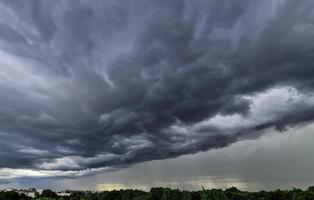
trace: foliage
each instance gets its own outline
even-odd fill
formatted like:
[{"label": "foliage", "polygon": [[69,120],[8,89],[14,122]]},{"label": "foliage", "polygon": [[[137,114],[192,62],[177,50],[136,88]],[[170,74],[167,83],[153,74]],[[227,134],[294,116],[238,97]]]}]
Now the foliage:
[{"label": "foliage", "polygon": [[[251,192],[241,191],[234,187],[229,188],[225,190],[219,189],[215,189],[205,190],[204,187],[202,191],[181,191],[177,189],[165,188],[157,187],[159,188],[153,188],[148,192],[137,190],[120,190],[97,192],[71,192],[71,196],[57,196],[57,194],[50,190],[44,190],[42,194],[37,196],[34,200],[314,200],[314,187],[313,186],[305,190],[298,189],[286,190],[264,191],[255,192]],[[32,198],[22,193],[20,194],[16,192],[11,191],[9,192],[0,192],[0,200],[32,200]]]},{"label": "foliage", "polygon": [[47,200],[50,198],[57,198],[57,194],[54,192],[48,189],[44,190],[43,190],[42,194],[39,196],[42,197],[49,198]]}]

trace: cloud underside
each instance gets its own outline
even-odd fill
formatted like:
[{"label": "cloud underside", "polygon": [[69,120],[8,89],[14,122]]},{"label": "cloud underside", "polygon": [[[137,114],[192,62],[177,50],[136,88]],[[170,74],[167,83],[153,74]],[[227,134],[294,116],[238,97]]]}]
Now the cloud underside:
[{"label": "cloud underside", "polygon": [[279,131],[312,122],[314,117],[314,69],[313,65],[314,51],[314,2],[309,0],[253,1],[246,0],[228,1],[155,1],[141,0],[128,2],[112,1],[61,1],[45,2],[3,1],[0,7],[0,167],[7,170],[14,169],[37,171],[40,175],[41,170],[68,176],[84,175],[79,170],[89,169],[93,171],[120,168],[144,161],[164,159],[211,149],[225,147],[237,141],[257,138],[272,126]]}]

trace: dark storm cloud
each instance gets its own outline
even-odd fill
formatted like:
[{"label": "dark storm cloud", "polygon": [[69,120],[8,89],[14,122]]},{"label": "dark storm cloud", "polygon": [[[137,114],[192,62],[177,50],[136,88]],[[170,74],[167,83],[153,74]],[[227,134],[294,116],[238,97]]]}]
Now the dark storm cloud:
[{"label": "dark storm cloud", "polygon": [[0,8],[0,124],[1,146],[0,167],[72,170],[112,166],[121,167],[143,161],[168,158],[214,148],[224,147],[239,140],[255,137],[261,134],[265,128],[274,127],[281,131],[287,127],[312,121],[314,117],[313,90],[314,82],[313,53],[314,17],[312,1],[205,1],[117,1],[2,1]]}]

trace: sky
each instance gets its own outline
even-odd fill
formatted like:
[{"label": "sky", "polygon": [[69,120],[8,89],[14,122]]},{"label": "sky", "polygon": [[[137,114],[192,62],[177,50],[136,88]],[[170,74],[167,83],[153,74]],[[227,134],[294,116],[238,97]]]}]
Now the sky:
[{"label": "sky", "polygon": [[102,1],[66,0],[46,1],[0,0],[0,187],[49,187],[57,190],[68,189],[93,189],[138,188],[146,190],[155,186],[166,186],[184,189],[201,189],[201,186],[223,188],[234,186],[248,190],[300,187],[305,188],[314,184],[314,177],[311,172],[314,166],[314,158],[312,148],[314,144],[314,65],[314,2],[310,0],[236,0],[232,1],[198,0],[160,0]]}]

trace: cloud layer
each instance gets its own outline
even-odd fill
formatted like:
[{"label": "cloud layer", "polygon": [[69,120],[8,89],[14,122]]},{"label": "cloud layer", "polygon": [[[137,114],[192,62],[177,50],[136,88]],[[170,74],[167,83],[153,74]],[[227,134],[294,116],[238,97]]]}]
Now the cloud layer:
[{"label": "cloud layer", "polygon": [[314,2],[309,0],[299,1],[292,0],[262,1],[239,0],[235,1],[151,1],[147,0],[133,1],[83,1],[27,1],[3,1],[0,6],[0,167],[63,171],[83,170],[89,168],[119,168],[143,161],[170,158],[226,146],[237,141],[259,137],[268,128],[274,127],[281,132],[287,127],[311,122],[314,118],[314,70],[313,66]]}]

